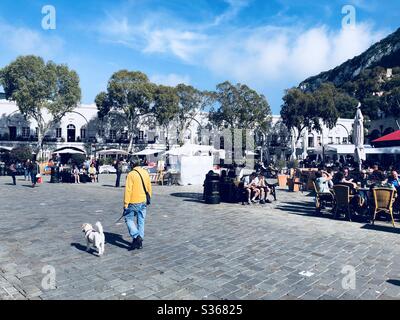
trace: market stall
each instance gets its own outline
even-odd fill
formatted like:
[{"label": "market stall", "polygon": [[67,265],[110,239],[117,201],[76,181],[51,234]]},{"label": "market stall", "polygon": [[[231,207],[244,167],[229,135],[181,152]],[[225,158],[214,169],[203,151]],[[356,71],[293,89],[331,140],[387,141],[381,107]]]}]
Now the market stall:
[{"label": "market stall", "polygon": [[178,182],[181,185],[202,185],[206,174],[211,170],[213,170],[214,153],[219,153],[219,150],[217,150],[212,146],[198,145],[187,143],[181,147],[170,150],[164,154],[169,157],[171,171],[179,173]]}]

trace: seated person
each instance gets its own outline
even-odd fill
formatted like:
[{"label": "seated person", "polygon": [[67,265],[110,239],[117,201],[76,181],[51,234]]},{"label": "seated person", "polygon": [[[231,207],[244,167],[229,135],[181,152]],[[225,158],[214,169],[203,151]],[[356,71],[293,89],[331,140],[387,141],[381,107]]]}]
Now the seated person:
[{"label": "seated person", "polygon": [[367,172],[364,168],[360,173],[356,180],[356,182],[360,184],[362,188],[364,188],[368,186],[368,183],[369,177]]},{"label": "seated person", "polygon": [[400,180],[398,174],[396,170],[392,170],[391,173],[390,177],[388,179],[388,183],[394,187],[397,191],[398,193],[400,189]]},{"label": "seated person", "polygon": [[322,170],[318,170],[315,175],[316,177],[315,182],[317,189],[320,193],[330,193],[330,190],[329,183],[332,179],[332,175],[326,171]]},{"label": "seated person", "polygon": [[[248,204],[255,203],[257,198],[260,194],[260,190],[257,187],[259,182],[256,173],[252,173],[250,176],[246,176],[244,179],[244,187],[247,197],[247,202]],[[250,197],[254,194],[253,198]]]},{"label": "seated person", "polygon": [[90,178],[92,183],[94,183],[96,180],[96,176],[97,172],[95,167],[93,163],[92,163],[89,168],[89,176]]},{"label": "seated person", "polygon": [[269,195],[271,191],[266,181],[265,182],[265,177],[261,172],[258,177],[259,182],[257,187],[260,191],[260,204],[270,203],[272,202],[268,199],[268,195]]},{"label": "seated person", "polygon": [[339,182],[335,183],[335,185],[344,185],[350,187],[350,194],[355,194],[356,192],[357,184],[353,182],[353,179],[349,180],[346,180],[345,175],[343,172],[339,172],[335,175],[337,177],[337,181]]},{"label": "seated person", "polygon": [[379,169],[378,165],[374,165],[372,169],[374,169],[373,170],[369,177],[373,185],[373,187],[376,186],[382,185],[386,180],[385,174],[380,170]]},{"label": "seated person", "polygon": [[315,178],[315,184],[316,188],[319,193],[319,195],[315,197],[317,211],[320,211],[323,207],[322,202],[327,201],[332,201],[333,199],[333,195],[330,191],[329,184],[330,183],[332,179],[332,175],[324,170],[320,170],[315,173],[316,180]]},{"label": "seated person", "polygon": [[79,171],[80,178],[80,182],[86,183],[88,181],[88,177],[87,172],[85,166],[83,166]]}]

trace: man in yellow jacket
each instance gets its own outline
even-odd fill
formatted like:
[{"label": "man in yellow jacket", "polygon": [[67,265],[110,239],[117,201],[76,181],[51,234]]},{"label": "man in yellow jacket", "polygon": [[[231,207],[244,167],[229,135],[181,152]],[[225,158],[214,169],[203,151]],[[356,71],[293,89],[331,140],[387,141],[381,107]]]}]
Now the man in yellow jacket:
[{"label": "man in yellow jacket", "polygon": [[[139,162],[133,162],[132,164],[133,170],[128,174],[126,182],[124,200],[124,212],[125,220],[129,233],[133,240],[131,247],[133,249],[141,249],[143,245],[142,243],[144,238],[144,226],[145,222],[147,205],[145,188],[151,198],[152,194],[152,189],[150,177],[147,171],[139,166]],[[135,225],[135,217],[137,221]]]}]

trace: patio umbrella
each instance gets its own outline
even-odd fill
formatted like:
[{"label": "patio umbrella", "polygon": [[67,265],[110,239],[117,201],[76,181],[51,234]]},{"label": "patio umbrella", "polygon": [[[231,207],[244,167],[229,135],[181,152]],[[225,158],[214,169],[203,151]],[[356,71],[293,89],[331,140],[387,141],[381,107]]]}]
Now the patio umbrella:
[{"label": "patio umbrella", "polygon": [[293,129],[292,128],[291,143],[291,149],[292,153],[290,159],[292,160],[296,160],[297,156],[296,158],[296,146],[295,133]]},{"label": "patio umbrella", "polygon": [[353,142],[355,146],[355,159],[357,163],[358,161],[359,167],[360,171],[361,170],[362,162],[366,160],[365,150],[364,145],[364,126],[363,122],[364,118],[361,111],[361,104],[359,103],[354,121],[353,130]]},{"label": "patio umbrella", "polygon": [[306,131],[303,136],[303,152],[302,156],[303,160],[307,158],[308,154],[308,131],[306,128],[305,132]]}]

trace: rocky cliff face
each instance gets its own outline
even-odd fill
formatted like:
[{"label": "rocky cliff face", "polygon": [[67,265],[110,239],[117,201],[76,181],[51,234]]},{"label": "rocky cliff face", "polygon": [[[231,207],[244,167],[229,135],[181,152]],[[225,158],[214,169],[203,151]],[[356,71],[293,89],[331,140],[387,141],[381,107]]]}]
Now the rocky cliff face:
[{"label": "rocky cliff face", "polygon": [[379,66],[386,68],[400,67],[400,27],[398,30],[381,41],[373,45],[366,51],[360,55],[355,57],[354,58],[331,70],[309,78],[302,82],[299,87],[306,91],[312,91],[319,87],[321,83],[328,82],[332,82],[337,86],[341,86],[346,82],[351,80],[358,76],[362,70],[373,68]]}]

